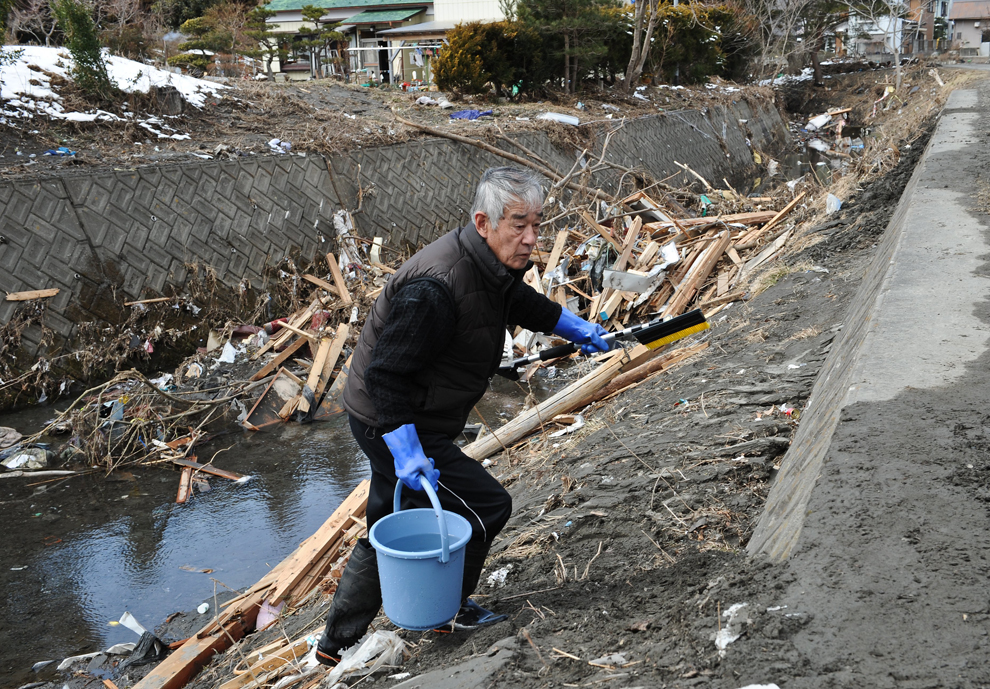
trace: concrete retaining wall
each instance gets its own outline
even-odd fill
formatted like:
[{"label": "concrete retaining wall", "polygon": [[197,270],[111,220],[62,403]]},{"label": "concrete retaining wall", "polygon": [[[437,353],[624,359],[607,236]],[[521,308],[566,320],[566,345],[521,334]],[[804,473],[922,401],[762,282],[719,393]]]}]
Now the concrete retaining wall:
[{"label": "concrete retaining wall", "polygon": [[[360,234],[385,236],[394,245],[420,245],[465,222],[477,180],[486,168],[507,162],[500,157],[444,139],[418,139],[402,145],[357,150],[327,162],[318,156],[284,156],[145,167],[130,171],[73,172],[51,177],[0,182],[0,289],[8,292],[55,287],[62,289],[49,305],[46,322],[62,343],[71,342],[80,322],[114,320],[112,310],[124,300],[158,296],[169,285],[183,286],[190,263],[208,264],[229,285],[260,278],[264,267],[295,253],[305,262],[328,250],[334,210],[361,208],[354,218]],[[714,183],[725,177],[737,181],[752,169],[752,150],[775,151],[788,142],[786,127],[772,104],[755,108],[742,101],[728,108],[665,113],[626,122],[611,138],[607,159],[627,167],[643,167],[659,179],[678,175],[672,183],[690,183],[674,160],[687,164]],[[555,146],[545,131],[524,132],[518,140],[559,169],[570,170],[578,152]],[[27,354],[34,357],[41,332],[30,328],[23,334]],[[0,306],[0,322],[7,322],[18,305],[4,301]],[[618,173],[604,186],[616,188]]]}]

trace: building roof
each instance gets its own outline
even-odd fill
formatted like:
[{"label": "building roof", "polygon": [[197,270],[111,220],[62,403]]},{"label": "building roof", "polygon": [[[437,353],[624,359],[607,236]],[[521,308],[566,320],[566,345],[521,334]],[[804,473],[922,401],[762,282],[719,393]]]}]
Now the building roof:
[{"label": "building roof", "polygon": [[952,5],[949,18],[952,20],[969,19],[990,19],[990,0],[955,0]]},{"label": "building roof", "polygon": [[377,32],[379,36],[386,35],[395,38],[408,36],[441,35],[454,28],[456,22],[450,21],[430,21]]},{"label": "building roof", "polygon": [[325,9],[348,9],[352,8],[359,11],[365,9],[387,9],[412,5],[422,6],[426,4],[432,4],[431,0],[293,0],[271,0],[265,7],[270,10],[278,12],[283,11],[300,11],[306,4]]},{"label": "building roof", "polygon": [[345,20],[348,24],[361,25],[378,24],[404,21],[417,14],[424,9],[422,6],[409,9],[377,10],[365,11],[350,17]]}]

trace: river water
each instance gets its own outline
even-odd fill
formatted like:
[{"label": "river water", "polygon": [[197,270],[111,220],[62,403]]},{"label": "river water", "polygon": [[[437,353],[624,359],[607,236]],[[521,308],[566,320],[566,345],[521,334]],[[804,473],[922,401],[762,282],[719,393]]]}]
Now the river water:
[{"label": "river water", "polygon": [[[352,489],[369,474],[367,463],[350,434],[344,416],[325,423],[286,426],[272,433],[250,435],[237,433],[219,438],[210,448],[198,448],[201,462],[225,447],[215,460],[216,466],[256,477],[240,487],[220,478],[210,478],[211,491],[195,495],[185,505],[174,504],[179,474],[171,469],[140,467],[105,478],[85,476],[47,484],[44,493],[27,485],[31,479],[7,479],[0,486],[0,512],[4,530],[0,577],[3,599],[0,635],[0,687],[16,687],[39,678],[30,669],[34,662],[99,650],[115,643],[137,641],[135,634],[122,626],[109,625],[128,610],[149,629],[160,625],[171,612],[193,610],[202,601],[213,602],[215,579],[231,589],[252,585],[318,528]],[[0,421],[27,433],[40,428],[52,409],[8,415]],[[183,569],[212,569],[211,574]]]},{"label": "river water", "polygon": [[[209,602],[212,614],[214,592],[251,586],[316,530],[356,485],[370,474],[367,462],[348,430],[346,415],[307,425],[289,424],[268,433],[233,432],[195,450],[201,462],[212,460],[217,467],[255,477],[244,486],[210,476],[210,492],[196,494],[184,505],[175,504],[179,473],[169,467],[137,467],[108,476],[96,475],[38,483],[44,479],[19,478],[0,480],[0,516],[3,526],[0,579],[3,595],[0,630],[0,689],[14,688],[41,678],[30,669],[34,663],[104,649],[115,643],[137,641],[136,635],[125,627],[110,624],[128,610],[148,629],[156,628],[174,611],[194,611],[201,602]],[[496,378],[496,387],[479,406],[489,423],[499,426],[522,410],[526,392],[518,384]],[[0,425],[12,426],[26,435],[40,430],[57,410],[50,407],[3,415]],[[534,382],[531,393],[543,400],[564,380]]]}]

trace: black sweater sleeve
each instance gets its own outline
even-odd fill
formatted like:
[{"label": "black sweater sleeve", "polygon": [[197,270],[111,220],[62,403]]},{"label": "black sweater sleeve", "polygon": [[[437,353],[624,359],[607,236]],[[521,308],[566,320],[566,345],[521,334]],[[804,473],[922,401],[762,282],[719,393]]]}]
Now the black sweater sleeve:
[{"label": "black sweater sleeve", "polygon": [[513,289],[508,321],[511,326],[518,326],[534,332],[550,333],[556,325],[563,309],[560,305],[541,295],[528,285],[522,282],[518,282]]},{"label": "black sweater sleeve", "polygon": [[390,312],[372,354],[372,359],[365,371],[365,382],[378,416],[378,423],[381,428],[393,428],[413,422],[413,414],[410,397],[412,388],[411,375],[428,367],[431,360],[446,351],[455,332],[456,313],[452,299],[446,287],[431,279],[413,280],[404,286],[392,297]]}]

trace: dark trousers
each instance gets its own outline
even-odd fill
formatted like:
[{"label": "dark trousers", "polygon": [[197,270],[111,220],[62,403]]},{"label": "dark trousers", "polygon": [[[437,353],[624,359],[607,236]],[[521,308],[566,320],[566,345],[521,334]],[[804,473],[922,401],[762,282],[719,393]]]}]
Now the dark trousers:
[{"label": "dark trousers", "polygon": [[[443,509],[463,516],[472,526],[472,542],[491,542],[507,523],[512,511],[511,497],[496,479],[477,461],[465,455],[446,434],[423,431],[418,434],[426,456],[432,458],[440,474],[437,494]],[[369,530],[376,521],[392,513],[395,486],[397,481],[392,454],[381,437],[381,430],[367,425],[354,417],[349,416],[351,430],[359,445],[369,459],[372,471],[371,484],[367,510],[367,525]],[[402,508],[433,508],[425,491],[414,491],[404,486],[402,492]]]},{"label": "dark trousers", "polygon": [[[476,589],[492,541],[505,525],[511,514],[511,496],[476,460],[467,457],[445,434],[420,432],[419,436],[425,455],[433,459],[440,474],[438,496],[442,508],[465,517],[472,526],[472,537],[465,550],[465,567],[462,591],[462,602]],[[327,625],[319,645],[320,651],[333,656],[358,641],[379,611],[382,600],[375,553],[367,539],[360,539],[356,545],[336,591],[327,618]],[[392,513],[396,477],[393,458],[381,436],[381,431],[349,416],[352,434],[370,461],[372,473],[366,518],[369,530],[376,521]],[[426,494],[403,487],[401,504],[403,508],[433,508]]]}]

